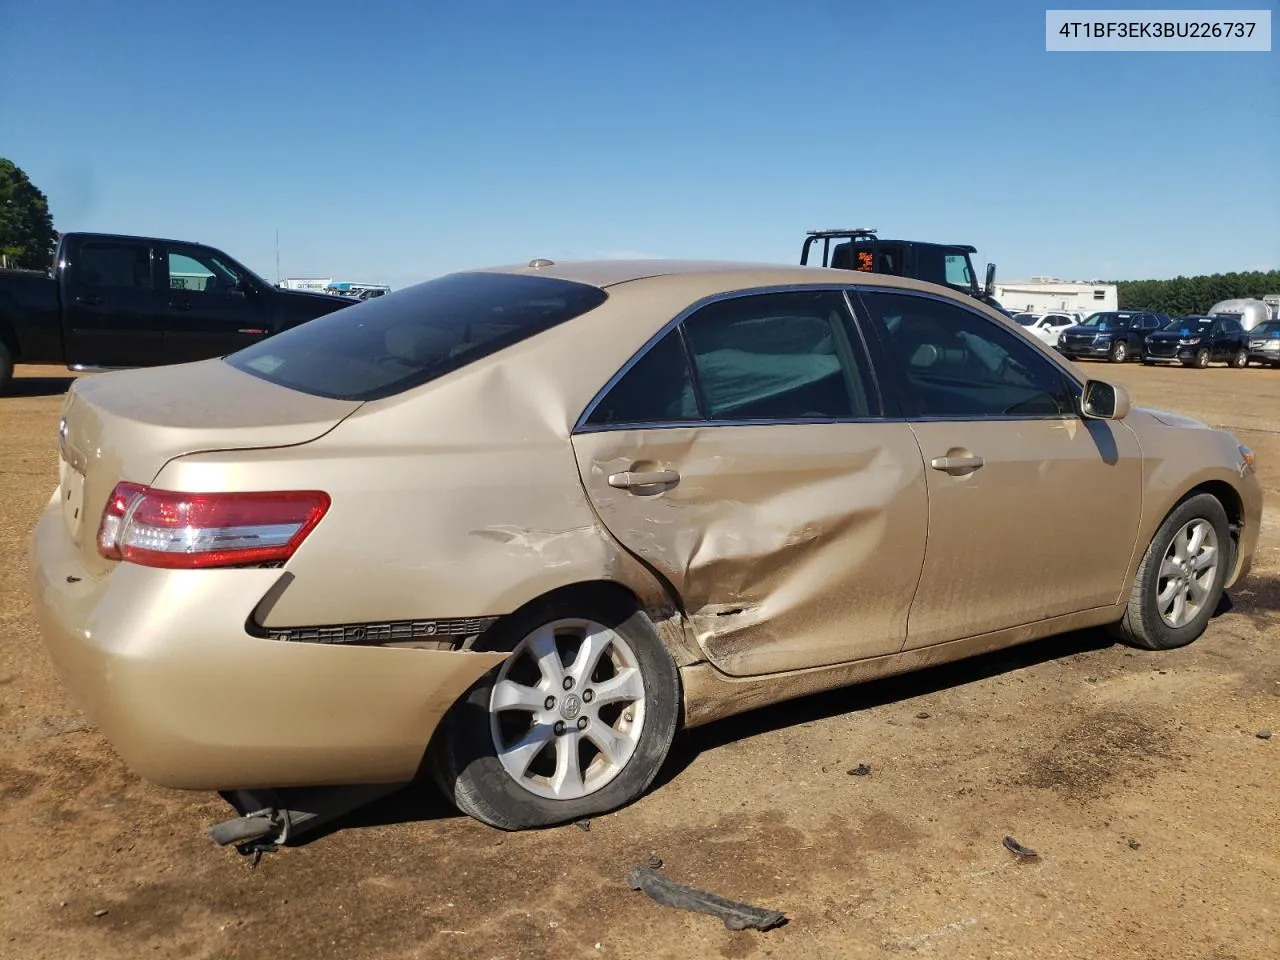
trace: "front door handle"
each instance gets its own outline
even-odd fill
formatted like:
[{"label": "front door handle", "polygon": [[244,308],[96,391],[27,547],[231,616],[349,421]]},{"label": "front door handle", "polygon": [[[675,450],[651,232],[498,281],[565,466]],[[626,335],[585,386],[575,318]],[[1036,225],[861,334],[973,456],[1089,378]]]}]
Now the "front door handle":
[{"label": "front door handle", "polygon": [[979,456],[945,456],[932,458],[930,466],[934,469],[950,473],[954,475],[971,471],[981,468],[984,464],[983,458]]},{"label": "front door handle", "polygon": [[670,470],[663,471],[633,472],[629,471],[613,474],[608,477],[608,482],[611,487],[623,489],[628,489],[633,487],[672,484],[678,483],[680,479],[678,472]]},{"label": "front door handle", "polygon": [[77,303],[88,305],[98,305],[102,303],[103,299],[101,296],[89,294],[90,295],[82,295],[74,297]]}]

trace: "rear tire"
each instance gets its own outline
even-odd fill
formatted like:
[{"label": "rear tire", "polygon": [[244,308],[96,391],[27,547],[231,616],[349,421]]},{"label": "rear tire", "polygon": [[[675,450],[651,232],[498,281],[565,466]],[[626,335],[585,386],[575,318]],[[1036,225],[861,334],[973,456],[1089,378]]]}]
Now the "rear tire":
[{"label": "rear tire", "polygon": [[[460,811],[501,830],[515,830],[551,826],[605,813],[634,801],[649,787],[667,757],[680,717],[680,678],[674,662],[645,614],[599,596],[581,595],[570,600],[540,603],[497,624],[483,648],[514,651],[511,657],[480,679],[445,716],[433,742],[429,764],[434,781]],[[596,742],[603,738],[621,761],[614,764]],[[598,660],[579,653],[595,649]],[[517,749],[536,740],[544,746]]]},{"label": "rear tire", "polygon": [[1248,355],[1247,350],[1239,350],[1233,357],[1230,365],[1235,368],[1244,368],[1248,366]]},{"label": "rear tire", "polygon": [[0,341],[0,395],[6,394],[12,381],[14,366],[12,355],[10,351],[3,341]]},{"label": "rear tire", "polygon": [[1217,497],[1201,493],[1180,503],[1164,520],[1150,543],[1138,569],[1124,616],[1113,628],[1121,641],[1142,649],[1163,650],[1186,646],[1200,637],[1221,600],[1223,588],[1235,555],[1225,510]]}]

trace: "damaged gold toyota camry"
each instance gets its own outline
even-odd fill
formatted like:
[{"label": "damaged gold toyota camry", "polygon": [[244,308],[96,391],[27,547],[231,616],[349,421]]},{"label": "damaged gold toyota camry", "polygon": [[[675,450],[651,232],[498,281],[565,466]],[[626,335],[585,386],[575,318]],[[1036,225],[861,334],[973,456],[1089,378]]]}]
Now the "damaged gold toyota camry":
[{"label": "damaged gold toyota camry", "polygon": [[1123,388],[1092,380],[992,309],[937,285],[841,270],[701,261],[539,262],[448,275],[304,324],[221,359],[78,379],[66,398],[60,430],[60,481],[30,541],[33,588],[45,643],[67,687],[133,770],[162,786],[225,792],[400,783],[430,775],[462,811],[505,830],[562,823],[625,805],[648,789],[678,730],[811,692],[949,661],[1072,629],[1109,625],[1127,642],[1154,650],[1200,638],[1225,588],[1246,575],[1258,535],[1262,495],[1250,451],[1224,430],[1132,406]]}]

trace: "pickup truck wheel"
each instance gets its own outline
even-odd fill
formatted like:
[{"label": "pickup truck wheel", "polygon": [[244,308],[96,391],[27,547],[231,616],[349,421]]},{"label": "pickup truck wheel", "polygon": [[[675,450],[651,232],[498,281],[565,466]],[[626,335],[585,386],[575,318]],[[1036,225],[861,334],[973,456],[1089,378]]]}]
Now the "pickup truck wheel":
[{"label": "pickup truck wheel", "polygon": [[1209,494],[1197,494],[1177,506],[1162,523],[1148,547],[1136,574],[1124,616],[1114,627],[1115,634],[1128,645],[1151,650],[1165,650],[1188,645],[1201,636],[1220,601],[1234,553],[1227,517],[1220,500]]},{"label": "pickup truck wheel", "polygon": [[1248,353],[1246,349],[1241,349],[1232,358],[1230,365],[1236,368],[1244,368],[1248,366]]},{"label": "pickup truck wheel", "polygon": [[516,830],[555,825],[604,813],[630,803],[647,789],[665,760],[676,731],[680,712],[680,683],[676,665],[645,614],[584,595],[519,613],[492,628],[498,636],[484,648],[512,650],[511,656],[474,685],[451,710],[435,735],[428,764],[437,784],[462,812],[499,829]]},{"label": "pickup truck wheel", "polygon": [[14,367],[12,356],[6,345],[0,340],[0,395],[6,394],[12,380],[13,369]]},{"label": "pickup truck wheel", "polygon": [[1112,363],[1123,363],[1127,361],[1128,357],[1128,353],[1127,344],[1123,341],[1117,341],[1112,347],[1109,358]]}]

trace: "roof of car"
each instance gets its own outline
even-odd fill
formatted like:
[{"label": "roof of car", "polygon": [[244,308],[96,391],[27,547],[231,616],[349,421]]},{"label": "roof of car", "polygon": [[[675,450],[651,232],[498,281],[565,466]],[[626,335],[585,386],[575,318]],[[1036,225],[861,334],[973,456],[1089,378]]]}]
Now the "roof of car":
[{"label": "roof of car", "polygon": [[857,272],[844,269],[761,262],[687,259],[583,259],[558,261],[543,260],[478,268],[470,272],[495,272],[556,278],[606,288],[635,281],[663,277],[701,277],[722,284],[725,288],[746,287],[758,284],[853,283],[934,290],[938,287],[914,279],[885,274]]}]

